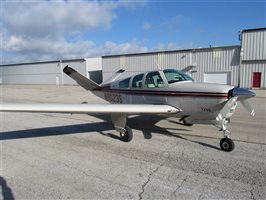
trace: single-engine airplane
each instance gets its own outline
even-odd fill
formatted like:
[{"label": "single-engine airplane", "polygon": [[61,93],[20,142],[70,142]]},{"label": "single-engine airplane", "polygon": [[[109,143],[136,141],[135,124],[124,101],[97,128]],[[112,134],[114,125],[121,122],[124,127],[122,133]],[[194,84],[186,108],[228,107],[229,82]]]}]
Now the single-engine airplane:
[{"label": "single-engine airplane", "polygon": [[224,137],[220,141],[220,146],[222,150],[229,152],[234,149],[234,143],[230,138],[230,132],[228,129],[228,123],[235,110],[238,101],[240,101],[253,117],[255,114],[254,110],[246,100],[255,96],[255,93],[246,89],[227,85],[204,83],[195,83],[193,79],[183,72],[175,69],[167,69],[142,73],[126,78],[117,80],[124,71],[119,69],[115,74],[100,85],[91,80],[86,78],[71,67],[66,66],[63,71],[85,89],[90,91],[99,97],[111,103],[112,104],[27,104],[3,103],[0,111],[5,112],[33,112],[56,113],[109,113],[115,128],[120,134],[122,141],[127,142],[131,141],[133,137],[132,131],[130,127],[126,125],[127,117],[130,115],[156,114],[168,117],[173,116],[179,118],[184,125],[190,126],[194,124],[212,124],[220,126]]}]

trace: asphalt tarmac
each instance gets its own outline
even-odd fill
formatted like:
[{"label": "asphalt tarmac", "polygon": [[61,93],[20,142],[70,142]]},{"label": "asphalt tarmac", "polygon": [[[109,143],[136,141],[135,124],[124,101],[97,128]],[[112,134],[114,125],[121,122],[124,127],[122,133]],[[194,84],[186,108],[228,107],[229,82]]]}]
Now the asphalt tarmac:
[{"label": "asphalt tarmac", "polygon": [[[80,115],[58,114],[18,113],[1,113],[1,120],[0,199],[15,199],[266,199],[266,168],[265,95],[265,91],[257,91],[258,96],[250,100],[256,111],[256,116],[252,117],[239,105],[229,127],[232,132],[232,138],[235,142],[235,150],[229,153],[220,150],[219,144],[222,134],[216,127],[208,125],[196,125],[189,127],[181,125],[176,118],[163,119],[153,116],[132,116],[128,121],[128,125],[133,128],[134,137],[130,143],[120,142],[119,135],[113,128],[108,115]],[[86,102],[91,103],[105,103],[103,101],[77,86],[28,86],[10,85],[1,87],[1,100],[11,102],[78,103]]]}]

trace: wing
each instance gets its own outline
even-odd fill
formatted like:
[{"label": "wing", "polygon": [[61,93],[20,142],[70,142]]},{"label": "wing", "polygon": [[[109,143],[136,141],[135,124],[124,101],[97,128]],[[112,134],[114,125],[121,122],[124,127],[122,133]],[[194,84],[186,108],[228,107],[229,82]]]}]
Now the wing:
[{"label": "wing", "polygon": [[78,104],[40,104],[42,103],[36,104],[31,104],[9,103],[2,103],[0,107],[0,112],[28,112],[51,113],[74,113],[78,114],[99,113],[108,113],[113,114],[117,113],[130,114],[172,114],[177,113],[182,111],[177,108],[167,105],[148,105],[140,104],[142,105],[134,104]]}]

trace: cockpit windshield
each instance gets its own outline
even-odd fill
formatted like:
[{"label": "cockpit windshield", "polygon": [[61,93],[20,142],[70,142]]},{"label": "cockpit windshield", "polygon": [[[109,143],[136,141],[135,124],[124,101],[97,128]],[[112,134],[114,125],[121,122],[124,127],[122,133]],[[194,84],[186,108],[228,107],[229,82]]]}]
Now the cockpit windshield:
[{"label": "cockpit windshield", "polygon": [[174,69],[165,69],[167,70],[163,70],[163,71],[168,82],[168,84],[169,84],[182,81],[193,81],[193,79],[189,76],[182,72]]}]

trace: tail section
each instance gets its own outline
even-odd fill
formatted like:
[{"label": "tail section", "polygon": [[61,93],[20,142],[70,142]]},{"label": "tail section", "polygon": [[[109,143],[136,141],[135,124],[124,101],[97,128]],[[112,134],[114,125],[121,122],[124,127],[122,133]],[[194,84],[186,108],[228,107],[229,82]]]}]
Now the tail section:
[{"label": "tail section", "polygon": [[88,90],[93,90],[101,86],[98,85],[98,84],[91,80],[85,77],[72,68],[67,65],[63,70],[65,74],[66,74],[76,81],[77,83],[85,89]]}]

